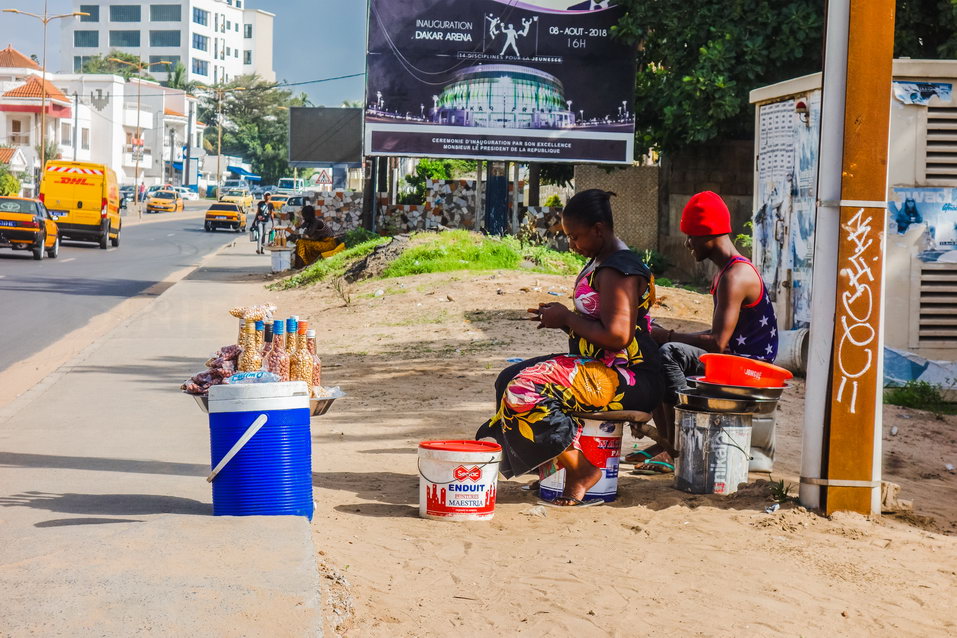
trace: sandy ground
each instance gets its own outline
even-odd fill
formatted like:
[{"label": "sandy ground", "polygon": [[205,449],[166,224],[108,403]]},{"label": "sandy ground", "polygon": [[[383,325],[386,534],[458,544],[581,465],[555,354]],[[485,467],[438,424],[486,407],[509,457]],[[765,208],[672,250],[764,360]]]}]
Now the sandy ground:
[{"label": "sandy ground", "polygon": [[[321,569],[326,578],[327,636],[462,636],[489,630],[499,635],[618,636],[653,633],[687,636],[953,636],[957,621],[952,595],[957,585],[957,476],[944,468],[957,460],[957,420],[889,406],[885,411],[884,477],[903,486],[901,498],[914,500],[914,514],[872,520],[844,513],[826,519],[790,502],[772,515],[764,512],[771,499],[766,475],[752,475],[752,483],[733,497],[697,496],[673,490],[670,478],[621,474],[619,501],[600,508],[539,511],[535,496],[519,488],[533,477],[501,482],[494,521],[462,524],[419,519],[416,443],[434,438],[469,438],[493,410],[492,382],[508,358],[566,351],[562,334],[519,321],[524,308],[570,293],[570,278],[513,273],[443,274],[362,283],[341,296],[328,286],[263,295],[317,323],[325,385],[340,385],[350,394],[314,423],[317,513],[313,525]],[[804,385],[797,382],[780,405],[775,478],[797,486]],[[662,289],[655,316],[674,327],[699,327],[710,317],[710,298],[681,290]]]}]

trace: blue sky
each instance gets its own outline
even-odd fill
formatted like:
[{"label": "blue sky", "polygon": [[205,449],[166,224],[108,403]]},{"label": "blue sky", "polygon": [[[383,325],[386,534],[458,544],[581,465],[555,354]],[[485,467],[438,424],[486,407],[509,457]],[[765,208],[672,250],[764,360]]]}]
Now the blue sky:
[{"label": "blue sky", "polygon": [[[247,6],[276,13],[274,28],[274,66],[278,80],[305,82],[364,71],[365,22],[366,4],[365,0],[248,0]],[[25,54],[41,57],[42,31],[40,21],[22,16],[0,13],[0,49],[10,44]],[[363,77],[304,85],[290,90],[306,92],[315,105],[339,106],[343,100],[363,99]],[[48,28],[48,66],[51,71],[61,70],[59,56],[59,21],[53,21]],[[15,8],[36,13],[42,13],[43,0],[0,0],[0,8]],[[73,6],[71,0],[49,0],[50,14],[69,12]]]}]

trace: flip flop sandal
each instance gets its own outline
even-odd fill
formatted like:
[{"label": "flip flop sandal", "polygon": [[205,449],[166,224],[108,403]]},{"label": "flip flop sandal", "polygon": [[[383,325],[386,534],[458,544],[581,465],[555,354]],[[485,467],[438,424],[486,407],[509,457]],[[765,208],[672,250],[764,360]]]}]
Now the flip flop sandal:
[{"label": "flip flop sandal", "polygon": [[661,474],[674,473],[674,464],[663,461],[649,460],[643,463],[632,471],[632,474],[641,475],[656,475]]},{"label": "flip flop sandal", "polygon": [[[592,499],[585,501],[578,499],[567,497],[560,497],[554,501],[545,501],[541,500],[537,503],[548,507],[561,508],[588,507],[597,506],[604,504],[604,500],[600,498]],[[562,505],[556,502],[558,500],[570,501],[571,505]]]},{"label": "flip flop sandal", "polygon": [[536,480],[531,483],[521,486],[521,491],[537,491],[540,487],[540,480]]},{"label": "flip flop sandal", "polygon": [[[623,458],[623,462],[639,465],[645,463],[654,459],[657,454],[653,455],[646,450],[637,450],[628,454]],[[651,450],[655,448],[647,448]]]}]

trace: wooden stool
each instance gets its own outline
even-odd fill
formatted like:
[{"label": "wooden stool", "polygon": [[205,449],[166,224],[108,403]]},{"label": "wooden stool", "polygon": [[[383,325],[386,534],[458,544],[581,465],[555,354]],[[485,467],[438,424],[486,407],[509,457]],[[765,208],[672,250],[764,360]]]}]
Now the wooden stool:
[{"label": "wooden stool", "polygon": [[624,411],[611,411],[588,413],[572,412],[571,416],[578,418],[607,422],[621,422],[629,425],[634,438],[648,437],[664,448],[673,458],[677,458],[677,452],[670,442],[658,432],[656,427],[647,423],[652,419],[652,415],[646,412],[622,410]]}]

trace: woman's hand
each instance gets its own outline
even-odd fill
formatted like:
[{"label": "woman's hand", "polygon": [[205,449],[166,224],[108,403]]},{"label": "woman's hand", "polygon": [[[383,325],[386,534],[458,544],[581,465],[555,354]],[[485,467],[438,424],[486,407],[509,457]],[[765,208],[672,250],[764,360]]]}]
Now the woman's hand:
[{"label": "woman's hand", "polygon": [[553,302],[539,304],[538,309],[530,309],[527,311],[533,315],[530,319],[539,321],[538,329],[544,328],[565,329],[567,326],[568,317],[572,315],[571,311],[561,303]]},{"label": "woman's hand", "polygon": [[662,345],[669,342],[675,331],[663,328],[657,324],[653,324],[650,334],[651,337],[657,344]]}]

